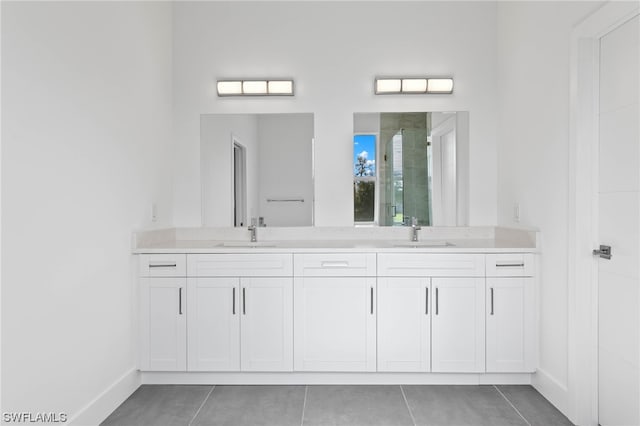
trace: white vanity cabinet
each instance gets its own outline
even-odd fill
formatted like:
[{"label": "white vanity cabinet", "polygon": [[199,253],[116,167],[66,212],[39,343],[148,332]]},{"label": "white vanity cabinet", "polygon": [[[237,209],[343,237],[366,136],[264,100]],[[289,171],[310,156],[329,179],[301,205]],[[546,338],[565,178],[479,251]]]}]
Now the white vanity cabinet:
[{"label": "white vanity cabinet", "polygon": [[487,271],[486,288],[486,302],[487,306],[486,321],[486,352],[487,356],[486,365],[487,372],[499,373],[522,372],[535,372],[535,329],[534,325],[535,317],[534,309],[535,303],[533,270],[534,272],[534,256],[530,254],[488,254],[486,258]]},{"label": "white vanity cabinet", "polygon": [[[189,372],[188,377],[220,372],[224,381],[262,380],[262,372],[294,372],[301,377],[315,381],[315,372],[353,373],[373,373],[359,376],[375,381],[389,373],[457,373],[445,377],[483,373],[509,374],[535,372],[536,356],[534,253],[443,252],[381,249],[364,252],[341,250],[326,253],[293,249],[289,252],[245,249],[239,251],[193,254],[143,254],[139,255],[140,311],[140,370],[158,375],[164,372]],[[419,376],[427,382],[437,375]]]},{"label": "white vanity cabinet", "polygon": [[188,325],[187,329],[188,371],[293,371],[293,293],[292,262],[290,254],[197,254],[188,256]]},{"label": "white vanity cabinet", "polygon": [[453,372],[484,372],[484,342],[484,254],[383,253],[378,255],[379,294],[378,341],[378,371]]},{"label": "white vanity cabinet", "polygon": [[141,370],[156,371],[186,371],[186,291],[187,287],[185,266],[187,257],[183,255],[140,255],[139,260],[140,290],[140,309],[139,313],[140,339],[140,348],[139,365]]},{"label": "white vanity cabinet", "polygon": [[294,370],[299,371],[348,371],[353,372],[376,371],[376,267],[376,253],[333,253],[329,254],[294,254],[294,317],[295,321],[294,340]]}]

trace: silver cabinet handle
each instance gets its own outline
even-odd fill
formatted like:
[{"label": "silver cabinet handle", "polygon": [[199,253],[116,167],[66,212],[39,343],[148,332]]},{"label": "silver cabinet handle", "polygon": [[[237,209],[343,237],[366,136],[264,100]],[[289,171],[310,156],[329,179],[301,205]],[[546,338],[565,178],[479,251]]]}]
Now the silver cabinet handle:
[{"label": "silver cabinet handle", "polygon": [[438,287],[436,287],[435,292],[436,299],[435,302],[436,302],[435,309],[435,314],[438,315],[439,315],[439,291]]},{"label": "silver cabinet handle", "polygon": [[525,263],[523,262],[520,263],[498,263],[495,265],[497,269],[498,268],[515,267],[519,267],[521,268],[525,266]]},{"label": "silver cabinet handle", "polygon": [[243,306],[243,315],[246,315],[246,295],[245,290],[246,290],[243,286],[242,290]]},{"label": "silver cabinet handle", "polygon": [[428,307],[429,305],[429,288],[427,287],[425,287],[426,296],[425,305],[425,315],[428,315],[429,311]]},{"label": "silver cabinet handle", "polygon": [[174,268],[178,265],[175,263],[149,263],[148,266],[150,268]]},{"label": "silver cabinet handle", "polygon": [[370,289],[371,302],[370,300],[370,312],[372,316],[374,312],[374,296],[373,292],[374,290],[372,286]]},{"label": "silver cabinet handle", "polygon": [[235,315],[236,315],[236,289],[234,286],[232,289],[232,314]]},{"label": "silver cabinet handle", "polygon": [[183,314],[182,309],[182,294],[183,288],[181,287],[179,287],[179,315],[181,315]]},{"label": "silver cabinet handle", "polygon": [[321,263],[321,267],[324,268],[344,268],[349,266],[349,262],[347,261],[322,261]]},{"label": "silver cabinet handle", "polygon": [[494,289],[492,286],[490,289],[490,315],[494,315]]}]

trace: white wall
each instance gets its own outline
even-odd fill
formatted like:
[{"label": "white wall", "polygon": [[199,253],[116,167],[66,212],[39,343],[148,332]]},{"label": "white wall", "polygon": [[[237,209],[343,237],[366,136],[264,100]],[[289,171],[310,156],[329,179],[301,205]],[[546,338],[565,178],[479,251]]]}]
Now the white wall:
[{"label": "white wall", "polygon": [[159,226],[171,224],[171,185],[168,163],[171,129],[171,9],[166,3],[92,2],[2,2],[2,411],[64,412],[72,417],[121,378],[135,375],[133,258],[130,254],[132,230],[150,226],[151,202],[158,203]]},{"label": "white wall", "polygon": [[[313,114],[277,114],[259,115],[258,120],[259,148],[259,216],[263,216],[267,226],[312,226],[313,210],[312,142],[314,125]],[[267,202],[266,199],[303,199],[305,202]]]},{"label": "white wall", "polygon": [[201,158],[203,219],[202,224],[206,226],[233,226],[234,222],[233,201],[233,142],[232,137],[246,148],[247,176],[247,220],[250,220],[251,214],[257,210],[259,173],[258,172],[259,146],[257,138],[258,132],[258,120],[255,114],[242,114],[212,115],[202,115],[200,122],[201,146]]},{"label": "white wall", "polygon": [[[496,158],[496,4],[491,2],[179,2],[173,5],[174,49],[173,67],[175,159],[174,218],[176,226],[197,226],[201,224],[199,116],[204,113],[311,112],[315,113],[316,207],[315,224],[319,226],[348,226],[353,224],[352,179],[353,112],[398,111],[470,111],[471,164],[470,169],[470,225],[496,224],[497,187]],[[417,96],[373,96],[373,80],[376,75],[452,75],[455,80],[455,93],[451,95]],[[232,77],[294,77],[297,96],[276,98],[220,98],[216,96],[215,80]]]},{"label": "white wall", "polygon": [[[498,165],[498,223],[505,226],[514,225],[534,226],[541,230],[542,242],[540,261],[540,356],[536,387],[564,412],[568,414],[568,305],[573,302],[568,299],[568,263],[569,115],[570,36],[573,27],[599,6],[601,2],[500,2],[498,6],[498,79],[500,83]],[[520,205],[520,223],[514,222],[513,213],[516,202]]]}]

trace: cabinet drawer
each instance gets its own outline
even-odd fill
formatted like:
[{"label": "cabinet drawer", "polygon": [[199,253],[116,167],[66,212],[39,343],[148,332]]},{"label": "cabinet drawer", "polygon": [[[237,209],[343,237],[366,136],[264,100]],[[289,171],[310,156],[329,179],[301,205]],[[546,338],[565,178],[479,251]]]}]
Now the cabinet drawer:
[{"label": "cabinet drawer", "polygon": [[534,255],[531,253],[506,253],[502,254],[486,254],[486,277],[517,277],[534,276]]},{"label": "cabinet drawer", "polygon": [[233,276],[250,277],[259,276],[263,277],[272,276],[292,276],[292,254],[273,254],[267,253],[265,254],[189,254],[187,260],[187,276],[200,277]]},{"label": "cabinet drawer", "polygon": [[378,255],[378,276],[418,276],[441,277],[479,277],[485,275],[484,255],[480,254],[452,254],[398,253],[384,253]]},{"label": "cabinet drawer", "polygon": [[360,276],[376,276],[376,255],[372,253],[328,253],[326,254],[298,254],[294,255],[294,266],[295,276],[310,276],[337,277]]},{"label": "cabinet drawer", "polygon": [[182,277],[186,276],[186,254],[143,254],[139,256],[139,275],[142,277]]}]

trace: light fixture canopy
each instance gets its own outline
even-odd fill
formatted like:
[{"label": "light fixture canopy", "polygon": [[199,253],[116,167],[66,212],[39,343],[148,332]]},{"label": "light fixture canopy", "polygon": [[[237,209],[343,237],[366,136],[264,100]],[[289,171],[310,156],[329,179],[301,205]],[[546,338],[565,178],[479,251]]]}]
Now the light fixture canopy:
[{"label": "light fixture canopy", "polygon": [[217,93],[219,97],[230,96],[294,96],[294,85],[293,80],[289,79],[226,79],[217,81]]},{"label": "light fixture canopy", "polygon": [[449,77],[388,77],[383,78],[375,78],[375,95],[394,94],[449,94],[453,93],[453,78]]}]

